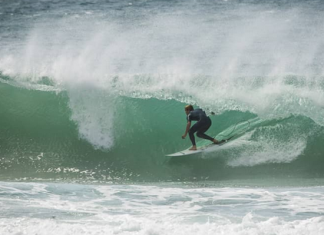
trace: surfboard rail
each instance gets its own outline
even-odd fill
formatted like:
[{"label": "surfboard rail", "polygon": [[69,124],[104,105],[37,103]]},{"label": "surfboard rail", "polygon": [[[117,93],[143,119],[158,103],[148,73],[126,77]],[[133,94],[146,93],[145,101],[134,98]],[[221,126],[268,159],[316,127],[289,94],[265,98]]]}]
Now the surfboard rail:
[{"label": "surfboard rail", "polygon": [[178,152],[166,155],[168,157],[174,157],[185,156],[207,152],[206,150],[208,150],[208,152],[212,152],[215,149],[223,145],[228,142],[231,138],[225,140],[223,140],[218,144],[214,144],[214,143],[202,146],[197,148],[197,150],[189,150],[189,148]]}]

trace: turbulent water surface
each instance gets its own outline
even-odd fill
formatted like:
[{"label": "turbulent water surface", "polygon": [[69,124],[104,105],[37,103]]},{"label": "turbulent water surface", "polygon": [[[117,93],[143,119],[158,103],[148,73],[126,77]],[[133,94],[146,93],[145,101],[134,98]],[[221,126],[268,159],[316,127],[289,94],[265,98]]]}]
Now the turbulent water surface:
[{"label": "turbulent water surface", "polygon": [[[153,0],[117,1],[1,0],[0,5],[0,181],[0,234],[214,234],[324,234],[324,170],[324,107],[324,3],[320,1],[203,1],[163,1]],[[235,136],[231,141],[216,151],[208,154],[169,159],[165,155],[190,147],[190,141],[181,139],[186,123],[184,106],[189,103],[215,114],[210,116],[214,125],[206,133],[219,139]],[[199,146],[209,141],[198,141]]]}]

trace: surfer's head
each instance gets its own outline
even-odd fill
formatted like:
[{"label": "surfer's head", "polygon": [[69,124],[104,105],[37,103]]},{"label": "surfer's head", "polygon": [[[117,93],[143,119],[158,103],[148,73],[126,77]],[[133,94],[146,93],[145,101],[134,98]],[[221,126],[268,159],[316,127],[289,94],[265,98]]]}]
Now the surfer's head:
[{"label": "surfer's head", "polygon": [[185,111],[188,116],[189,112],[194,110],[192,105],[186,105],[185,107]]}]

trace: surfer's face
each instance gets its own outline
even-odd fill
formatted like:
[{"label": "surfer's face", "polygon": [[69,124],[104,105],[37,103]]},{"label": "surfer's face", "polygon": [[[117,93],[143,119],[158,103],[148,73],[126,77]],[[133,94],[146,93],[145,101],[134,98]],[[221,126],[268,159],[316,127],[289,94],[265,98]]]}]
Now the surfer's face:
[{"label": "surfer's face", "polygon": [[187,109],[185,109],[185,113],[188,115],[190,111]]}]

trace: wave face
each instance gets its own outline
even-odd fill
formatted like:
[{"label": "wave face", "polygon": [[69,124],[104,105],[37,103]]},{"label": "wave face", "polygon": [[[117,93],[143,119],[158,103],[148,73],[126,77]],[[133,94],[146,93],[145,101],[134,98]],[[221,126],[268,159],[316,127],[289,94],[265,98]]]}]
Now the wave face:
[{"label": "wave face", "polygon": [[[166,1],[140,1],[132,3],[121,1],[107,3],[98,0],[96,4],[68,1],[64,3],[42,2],[31,7],[32,3],[26,2],[16,5],[10,2],[2,3],[0,43],[0,178],[5,179],[43,179],[88,180],[153,181],[220,180],[245,178],[298,177],[323,177],[322,158],[324,148],[322,144],[324,119],[323,33],[324,27],[323,5],[317,1],[297,2],[293,4],[256,1],[207,2],[203,1],[176,2],[172,4]],[[236,135],[236,139],[220,150],[203,156],[183,159],[166,159],[165,154],[175,152],[190,146],[189,140],[181,140],[185,125],[184,105],[189,103],[217,114],[212,116],[213,126],[207,133],[220,139],[230,135]]]}]

